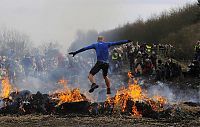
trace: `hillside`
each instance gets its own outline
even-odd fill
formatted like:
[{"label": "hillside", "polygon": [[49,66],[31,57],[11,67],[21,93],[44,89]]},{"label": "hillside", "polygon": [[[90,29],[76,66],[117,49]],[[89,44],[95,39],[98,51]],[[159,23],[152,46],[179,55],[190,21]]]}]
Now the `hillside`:
[{"label": "hillside", "polygon": [[175,46],[178,54],[184,54],[180,56],[177,56],[177,58],[191,58],[193,50],[193,46],[195,42],[199,39],[200,35],[200,20],[199,16],[200,12],[200,7],[196,4],[194,5],[186,5],[185,7],[177,9],[172,9],[172,10],[168,12],[164,12],[159,16],[153,17],[149,19],[146,21],[139,19],[135,22],[133,23],[129,23],[121,27],[113,29],[114,30],[106,31],[99,34],[104,36],[109,40],[128,39],[141,42],[152,43],[169,43]]},{"label": "hillside", "polygon": [[[193,46],[195,42],[199,39],[200,35],[200,7],[196,4],[192,4],[194,5],[187,5],[181,8],[176,9],[172,9],[168,12],[164,12],[160,15],[159,16],[155,16],[145,21],[141,20],[143,19],[138,19],[138,20],[132,23],[128,23],[123,26],[112,29],[113,30],[104,31],[98,34],[95,30],[88,31],[87,33],[82,32],[78,32],[76,40],[71,44],[70,50],[76,49],[76,45],[81,46],[88,45],[88,42],[93,41],[95,41],[96,37],[96,36],[101,35],[105,36],[107,41],[108,40],[110,41],[114,40],[129,39],[135,41],[150,43],[157,43],[170,44],[174,45],[177,50],[177,54],[181,54],[176,56],[177,59],[191,59],[193,50]],[[85,42],[87,43],[82,43]]]}]

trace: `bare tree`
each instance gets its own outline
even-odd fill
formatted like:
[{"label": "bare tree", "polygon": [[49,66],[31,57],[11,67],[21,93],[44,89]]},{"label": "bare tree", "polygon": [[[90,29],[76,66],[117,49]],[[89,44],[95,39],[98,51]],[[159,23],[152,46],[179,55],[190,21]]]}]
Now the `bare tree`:
[{"label": "bare tree", "polygon": [[0,30],[0,44],[1,54],[4,55],[8,55],[9,50],[13,50],[15,52],[15,56],[21,56],[28,52],[29,52],[30,48],[32,48],[31,43],[28,36],[19,32],[15,30],[9,30],[5,28]]}]

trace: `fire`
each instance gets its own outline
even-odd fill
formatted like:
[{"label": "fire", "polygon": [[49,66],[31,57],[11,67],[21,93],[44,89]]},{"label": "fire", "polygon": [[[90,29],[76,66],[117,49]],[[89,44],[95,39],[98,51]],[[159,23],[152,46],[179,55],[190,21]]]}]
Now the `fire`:
[{"label": "fire", "polygon": [[131,72],[129,71],[128,70],[128,74],[127,74],[130,80],[130,78],[133,78],[133,76]]},{"label": "fire", "polygon": [[11,92],[11,88],[12,88],[9,82],[9,78],[8,77],[4,77],[6,78],[2,79],[1,83],[2,82],[1,98],[8,98]]},{"label": "fire", "polygon": [[132,72],[128,72],[129,81],[128,82],[128,87],[126,88],[122,88],[117,91],[115,97],[113,98],[107,98],[107,100],[106,102],[111,104],[115,106],[113,107],[119,106],[121,107],[121,111],[124,112],[127,110],[127,105],[128,101],[132,101],[133,103],[132,107],[132,111],[131,112],[134,117],[141,117],[142,115],[138,110],[136,105],[136,102],[143,102],[149,104],[152,108],[152,109],[157,111],[161,111],[161,108],[162,110],[164,104],[166,104],[167,100],[163,97],[159,96],[155,96],[151,98],[148,97],[145,90],[144,92],[141,87],[138,83],[137,80],[134,79],[132,74],[130,73]]},{"label": "fire", "polygon": [[143,99],[142,90],[140,86],[136,84],[132,84],[128,86],[128,92],[127,90],[128,94],[129,98],[130,98],[134,101],[138,101],[142,99]]},{"label": "fire", "polygon": [[57,83],[63,86],[63,89],[67,89],[68,90],[67,84],[67,80],[62,79],[57,82]]},{"label": "fire", "polygon": [[155,103],[150,103],[152,107],[155,111],[163,111],[163,107],[167,102],[167,101],[164,97],[157,95],[152,97],[154,101],[151,101]]},{"label": "fire", "polygon": [[63,86],[63,89],[55,91],[52,96],[53,97],[57,99],[59,100],[57,101],[59,101],[57,105],[61,105],[62,103],[69,102],[78,102],[87,100],[85,96],[81,94],[80,89],[77,88],[73,89],[72,90],[67,87],[67,81],[65,80],[59,80],[58,83],[59,84]]},{"label": "fire", "polygon": [[137,118],[142,116],[141,113],[140,114],[137,110],[137,108],[134,104],[132,107],[132,114],[134,117],[138,117]]},{"label": "fire", "polygon": [[163,97],[158,95],[152,97],[162,105],[166,104],[167,100]]},{"label": "fire", "polygon": [[76,89],[63,91],[63,92],[58,93],[59,102],[58,105],[59,105],[66,102],[77,102],[84,101],[84,99],[81,94],[79,89],[77,87]]},{"label": "fire", "polygon": [[[126,108],[127,108],[127,104],[128,100],[137,101],[142,100],[144,97],[143,93],[142,95],[142,90],[140,86],[137,84],[137,80],[134,80],[132,81],[133,76],[132,76],[131,72],[128,72],[129,82],[129,84],[127,88],[124,88],[124,87],[118,90],[115,96],[113,101],[112,102],[111,98],[107,98],[106,102],[111,104],[115,106],[113,107],[119,106],[121,107],[121,111],[124,112],[125,112]],[[141,114],[137,111],[137,107],[134,105],[133,104],[132,111],[132,115],[136,116],[137,117],[141,116]]]}]

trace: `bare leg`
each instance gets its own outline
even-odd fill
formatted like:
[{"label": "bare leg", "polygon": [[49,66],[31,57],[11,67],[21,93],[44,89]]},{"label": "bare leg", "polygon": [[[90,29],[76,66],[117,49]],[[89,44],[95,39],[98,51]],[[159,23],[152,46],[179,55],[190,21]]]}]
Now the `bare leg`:
[{"label": "bare leg", "polygon": [[108,76],[104,76],[104,78],[107,88],[110,88],[110,78],[109,80]]},{"label": "bare leg", "polygon": [[109,80],[108,76],[104,76],[105,81],[107,88],[107,94],[111,94],[110,85],[110,78]]},{"label": "bare leg", "polygon": [[88,78],[92,84],[95,83],[96,83],[93,75],[91,74],[89,74]]}]

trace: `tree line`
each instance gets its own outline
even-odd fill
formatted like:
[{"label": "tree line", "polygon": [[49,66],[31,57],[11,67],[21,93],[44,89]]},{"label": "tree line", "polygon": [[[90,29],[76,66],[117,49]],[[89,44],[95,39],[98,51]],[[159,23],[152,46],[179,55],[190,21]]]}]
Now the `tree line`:
[{"label": "tree line", "polygon": [[190,4],[183,6],[185,7],[174,9],[169,10],[171,11],[163,12],[161,15],[157,16],[153,16],[147,20],[145,22],[143,19],[139,19],[136,21],[132,23],[128,23],[120,27],[111,30],[105,31],[98,33],[94,30],[92,30],[88,32],[78,32],[76,40],[72,44],[70,48],[70,49],[74,49],[76,44],[80,46],[84,45],[88,45],[87,44],[82,42],[95,41],[95,37],[99,35],[105,36],[106,39],[110,41],[125,39],[129,39],[135,41],[135,42],[152,43],[159,43],[164,44],[168,43],[176,47],[177,54],[176,57],[178,59],[191,59],[193,55],[192,51],[194,51],[193,47],[196,41],[200,39],[200,9],[199,5],[196,3],[194,4]]}]

